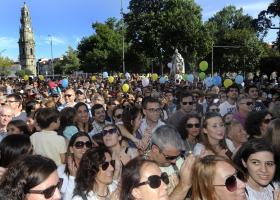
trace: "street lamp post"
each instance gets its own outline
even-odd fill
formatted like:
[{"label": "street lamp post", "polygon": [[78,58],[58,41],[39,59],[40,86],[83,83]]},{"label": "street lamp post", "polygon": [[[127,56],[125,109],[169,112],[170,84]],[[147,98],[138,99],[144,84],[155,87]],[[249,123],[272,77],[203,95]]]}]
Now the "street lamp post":
[{"label": "street lamp post", "polygon": [[211,67],[211,73],[213,78],[214,72],[213,66],[214,58],[214,48],[218,48],[231,49],[229,48],[238,49],[242,47],[240,46],[212,46],[212,52]]},{"label": "street lamp post", "polygon": [[124,30],[124,20],[123,5],[123,0],[121,0],[121,8],[122,24],[122,63],[123,73],[125,73],[125,56],[124,47],[125,43]]},{"label": "street lamp post", "polygon": [[51,53],[51,66],[53,78],[54,78],[54,72],[53,59],[53,45],[52,41],[53,43],[52,39],[52,35],[48,35],[48,36],[50,39]]}]

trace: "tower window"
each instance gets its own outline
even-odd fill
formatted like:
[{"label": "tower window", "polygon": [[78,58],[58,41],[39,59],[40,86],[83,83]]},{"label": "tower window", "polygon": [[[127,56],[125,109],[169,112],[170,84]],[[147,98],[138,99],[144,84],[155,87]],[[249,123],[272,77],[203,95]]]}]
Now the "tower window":
[{"label": "tower window", "polygon": [[30,54],[33,55],[33,49],[31,47],[30,52]]}]

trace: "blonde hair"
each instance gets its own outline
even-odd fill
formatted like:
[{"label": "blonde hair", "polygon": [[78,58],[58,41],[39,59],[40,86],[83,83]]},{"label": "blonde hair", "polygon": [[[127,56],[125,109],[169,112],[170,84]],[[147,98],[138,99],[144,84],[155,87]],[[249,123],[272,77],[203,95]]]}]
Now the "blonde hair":
[{"label": "blonde hair", "polygon": [[235,166],[232,161],[223,157],[219,156],[211,155],[209,155],[197,160],[194,165],[193,172],[192,196],[191,200],[216,200],[215,197],[215,189],[213,184],[213,180],[216,173],[216,166],[217,162],[225,162],[229,164],[235,168]]}]

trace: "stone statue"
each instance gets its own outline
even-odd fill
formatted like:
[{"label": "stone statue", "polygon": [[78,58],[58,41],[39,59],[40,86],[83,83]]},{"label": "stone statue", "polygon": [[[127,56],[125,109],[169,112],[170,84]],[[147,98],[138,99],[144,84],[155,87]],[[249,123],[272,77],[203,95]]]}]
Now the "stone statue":
[{"label": "stone statue", "polygon": [[174,78],[176,74],[180,74],[181,75],[185,73],[185,67],[184,60],[182,56],[178,51],[178,49],[175,49],[175,52],[172,57],[172,66],[170,70],[170,75],[171,79],[175,80],[174,79]]}]

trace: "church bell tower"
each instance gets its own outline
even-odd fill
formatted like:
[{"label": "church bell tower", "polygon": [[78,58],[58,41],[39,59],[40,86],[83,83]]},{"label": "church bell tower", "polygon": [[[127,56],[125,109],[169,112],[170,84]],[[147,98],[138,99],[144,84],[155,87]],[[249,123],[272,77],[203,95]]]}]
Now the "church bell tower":
[{"label": "church bell tower", "polygon": [[20,32],[20,36],[18,44],[19,44],[20,63],[22,67],[22,69],[28,69],[33,73],[31,74],[36,75],[36,67],[35,48],[34,35],[32,30],[30,13],[28,8],[25,2],[22,8],[21,9],[21,17],[20,21],[21,23]]}]

